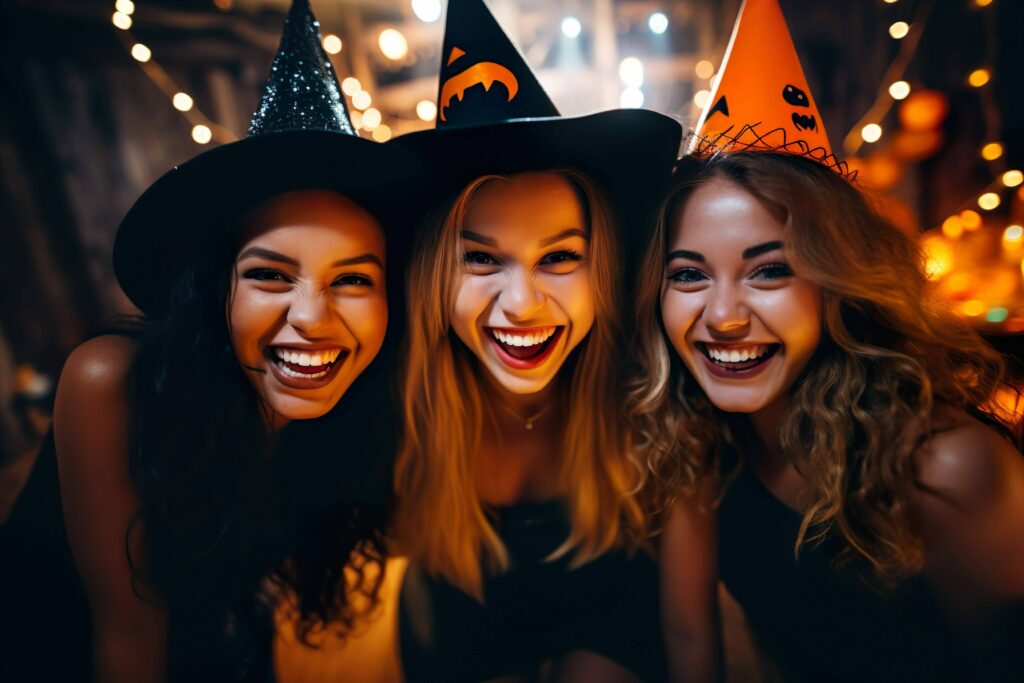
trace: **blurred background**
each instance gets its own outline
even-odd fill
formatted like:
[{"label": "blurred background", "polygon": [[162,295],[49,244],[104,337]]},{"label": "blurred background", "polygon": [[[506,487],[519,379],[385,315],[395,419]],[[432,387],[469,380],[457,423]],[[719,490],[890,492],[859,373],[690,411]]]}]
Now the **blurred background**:
[{"label": "blurred background", "polygon": [[[143,189],[177,162],[243,135],[265,82],[289,2],[277,0],[0,0],[0,465],[0,502],[12,499],[31,461],[33,447],[47,426],[53,389],[67,352],[118,314],[133,312],[111,275],[111,246],[118,222]],[[1024,318],[1022,263],[1024,256],[1024,100],[1021,95],[1023,3],[1015,0],[780,0],[835,152],[860,171],[858,181],[898,225],[924,240],[930,274],[957,309],[1011,358],[1020,357]],[[531,64],[563,115],[619,106],[644,107],[673,115],[686,126],[695,123],[721,62],[741,0],[487,0],[487,4]],[[441,0],[312,0],[359,133],[379,141],[433,125],[445,2]]]}]

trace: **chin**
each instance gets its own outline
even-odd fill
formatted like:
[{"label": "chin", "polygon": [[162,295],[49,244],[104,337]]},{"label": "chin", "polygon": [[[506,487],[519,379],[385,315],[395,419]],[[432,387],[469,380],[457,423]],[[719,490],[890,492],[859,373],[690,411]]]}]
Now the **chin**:
[{"label": "chin", "polygon": [[774,397],[760,393],[752,395],[746,392],[717,391],[713,389],[709,391],[703,387],[710,402],[719,410],[729,413],[742,414],[750,414],[757,413],[771,403]]}]

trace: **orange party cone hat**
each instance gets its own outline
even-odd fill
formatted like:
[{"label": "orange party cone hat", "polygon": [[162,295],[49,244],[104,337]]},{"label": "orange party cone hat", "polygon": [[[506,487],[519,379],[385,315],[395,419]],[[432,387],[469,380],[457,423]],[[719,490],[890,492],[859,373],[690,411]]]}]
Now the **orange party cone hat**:
[{"label": "orange party cone hat", "polygon": [[720,69],[716,84],[701,116],[690,146],[690,152],[698,154],[709,151],[765,150],[782,151],[809,156],[846,174],[845,164],[838,163],[832,153],[822,119],[812,96],[778,0],[744,0]]}]

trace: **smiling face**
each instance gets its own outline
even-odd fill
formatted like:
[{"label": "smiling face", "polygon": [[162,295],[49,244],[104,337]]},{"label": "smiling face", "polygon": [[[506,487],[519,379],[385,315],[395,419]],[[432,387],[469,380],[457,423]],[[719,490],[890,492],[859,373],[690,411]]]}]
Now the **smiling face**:
[{"label": "smiling face", "polygon": [[380,350],[384,339],[388,316],[384,274],[385,243],[380,225],[365,210],[340,195],[324,191],[302,191],[274,197],[256,211],[245,227],[246,240],[236,258],[228,316],[232,348],[258,395],[275,416],[275,421],[314,418],[327,414]]},{"label": "smiling face", "polygon": [[569,180],[555,173],[526,173],[487,182],[474,194],[462,226],[461,238],[464,254],[464,269],[460,274],[450,318],[453,330],[500,386],[515,394],[533,394],[545,388],[594,325],[595,307],[589,268],[589,235],[584,206]]},{"label": "smiling face", "polygon": [[821,301],[819,285],[794,273],[786,258],[784,224],[753,195],[732,182],[715,178],[700,185],[670,218],[668,253],[661,299],[662,320],[672,345],[715,406],[727,412],[754,413],[784,397],[813,354],[821,338]]}]

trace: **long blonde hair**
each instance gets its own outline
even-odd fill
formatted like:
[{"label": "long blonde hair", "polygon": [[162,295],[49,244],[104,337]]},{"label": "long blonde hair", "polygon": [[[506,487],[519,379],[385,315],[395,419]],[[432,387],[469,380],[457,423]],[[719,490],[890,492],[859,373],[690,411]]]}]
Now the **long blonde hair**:
[{"label": "long blonde hair", "polygon": [[637,292],[637,340],[628,411],[636,429],[647,502],[661,512],[677,497],[694,495],[700,477],[719,469],[718,454],[735,440],[728,425],[736,422],[716,410],[668,344],[661,321],[660,302],[672,216],[698,185],[717,177],[741,186],[784,220],[786,246],[798,273],[821,285],[823,341],[791,389],[791,400],[778,430],[784,456],[806,480],[814,494],[795,545],[834,533],[844,542],[838,560],[865,559],[884,582],[891,583],[919,570],[923,561],[921,543],[910,522],[910,495],[920,485],[914,453],[952,411],[963,410],[985,416],[995,392],[1003,385],[1004,367],[999,355],[937,299],[924,274],[920,246],[880,216],[861,192],[834,172],[813,161],[784,153],[740,152],[683,161],[677,187],[669,194],[645,257]]},{"label": "long blonde hair", "polygon": [[[404,435],[395,474],[397,503],[396,528],[400,549],[427,570],[481,600],[484,572],[500,572],[508,566],[508,554],[476,489],[474,475],[479,457],[485,420],[493,419],[482,391],[477,360],[451,330],[449,315],[464,264],[461,243],[462,224],[475,193],[485,184],[505,179],[491,174],[472,181],[452,203],[445,217],[422,231],[408,279],[410,321],[404,371]],[[593,327],[559,374],[563,379],[564,430],[560,482],[567,492],[572,532],[552,558],[575,550],[572,563],[576,567],[613,548],[638,539],[643,525],[639,504],[627,494],[636,481],[636,472],[626,455],[618,350],[621,337],[618,268],[613,227],[606,203],[591,181],[574,170],[551,171],[568,179],[583,200],[589,224],[590,246],[588,258],[596,313]]]}]

